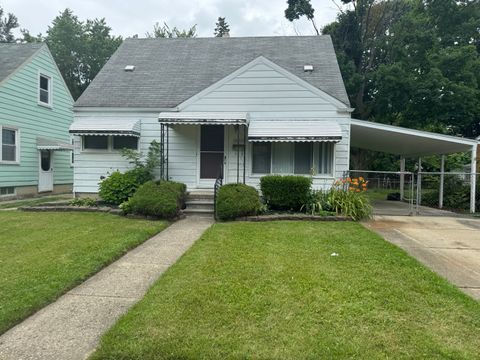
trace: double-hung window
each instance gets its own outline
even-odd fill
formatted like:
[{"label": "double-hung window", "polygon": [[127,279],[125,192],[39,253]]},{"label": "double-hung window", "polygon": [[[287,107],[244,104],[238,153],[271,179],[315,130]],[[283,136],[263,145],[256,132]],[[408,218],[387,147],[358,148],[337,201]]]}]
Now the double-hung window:
[{"label": "double-hung window", "polygon": [[18,152],[18,145],[19,141],[18,136],[18,130],[16,129],[5,127],[0,126],[1,132],[1,151],[0,160],[3,162],[18,162],[19,155]]},{"label": "double-hung window", "polygon": [[48,106],[51,106],[52,94],[51,77],[45,75],[40,73],[39,78],[39,94],[38,92],[39,98],[38,97],[39,104],[40,104]]}]

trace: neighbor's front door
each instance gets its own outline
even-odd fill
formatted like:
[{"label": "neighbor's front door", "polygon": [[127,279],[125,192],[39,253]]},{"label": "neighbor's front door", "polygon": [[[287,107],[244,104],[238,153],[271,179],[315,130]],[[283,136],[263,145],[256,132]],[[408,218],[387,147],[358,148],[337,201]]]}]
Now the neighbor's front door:
[{"label": "neighbor's front door", "polygon": [[49,150],[40,150],[39,159],[39,171],[38,192],[47,192],[53,190],[53,177],[52,156],[52,152]]},{"label": "neighbor's front door", "polygon": [[224,125],[202,125],[200,129],[200,178],[199,185],[209,185],[223,172],[224,156]]}]

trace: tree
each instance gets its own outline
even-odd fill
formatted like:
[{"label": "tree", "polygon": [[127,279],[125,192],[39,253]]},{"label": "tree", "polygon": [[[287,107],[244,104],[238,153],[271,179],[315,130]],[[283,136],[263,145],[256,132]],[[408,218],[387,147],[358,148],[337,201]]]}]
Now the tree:
[{"label": "tree", "polygon": [[217,37],[222,37],[229,36],[229,31],[230,31],[228,23],[225,21],[225,17],[218,17],[218,19],[216,23],[216,26],[214,30],[214,36]]},{"label": "tree", "polygon": [[70,9],[66,9],[56,17],[48,28],[45,41],[48,45],[57,64],[74,99],[77,99],[97,74],[109,58],[122,42],[122,38],[110,35],[111,28],[107,26],[104,19],[100,19],[88,20],[84,23],[77,18]]},{"label": "tree", "polygon": [[4,10],[0,5],[0,43],[10,42],[14,42],[15,38],[11,31],[19,26],[17,17],[11,13],[8,13],[4,18]]},{"label": "tree", "polygon": [[146,37],[151,38],[192,38],[197,36],[196,29],[196,25],[194,25],[189,29],[185,29],[181,30],[176,27],[170,28],[166,23],[162,26],[157,22],[154,26],[153,33],[146,32]]},{"label": "tree", "polygon": [[311,22],[314,29],[317,35],[321,35],[315,21],[314,16],[314,9],[311,4],[310,0],[287,0],[288,7],[285,11],[285,18],[292,22],[299,19],[300,17],[304,16]]}]

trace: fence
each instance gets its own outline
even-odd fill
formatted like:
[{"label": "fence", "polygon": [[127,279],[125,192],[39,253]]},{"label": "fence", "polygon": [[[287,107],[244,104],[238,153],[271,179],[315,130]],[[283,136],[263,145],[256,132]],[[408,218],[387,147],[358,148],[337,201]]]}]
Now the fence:
[{"label": "fence", "polygon": [[368,189],[367,194],[374,204],[375,213],[386,215],[441,215],[442,213],[433,209],[443,209],[458,212],[469,212],[472,206],[471,191],[471,177],[476,176],[476,210],[480,206],[480,174],[461,172],[451,172],[447,173],[435,172],[400,172],[357,170],[351,170],[344,173],[345,177],[357,178],[361,176],[368,181]]}]

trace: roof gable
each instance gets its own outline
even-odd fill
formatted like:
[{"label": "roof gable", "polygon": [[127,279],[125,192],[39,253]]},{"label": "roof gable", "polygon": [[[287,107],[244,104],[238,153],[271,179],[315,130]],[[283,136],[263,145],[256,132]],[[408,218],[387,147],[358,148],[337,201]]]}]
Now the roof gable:
[{"label": "roof gable", "polygon": [[[167,109],[175,107],[259,57],[263,56],[290,73],[305,81],[312,86],[323,91],[348,106],[349,102],[340,72],[331,40],[329,36],[304,36],[299,37],[267,37],[221,38],[167,39],[127,39],[107,63],[76,103],[75,107],[103,107]],[[314,66],[313,73],[304,73],[303,66],[308,64]],[[132,73],[124,71],[125,65],[135,65],[135,69]]]},{"label": "roof gable", "polygon": [[11,76],[20,68],[25,64],[29,62],[34,55],[45,45],[41,43],[27,44],[6,43],[4,44],[0,44],[0,83],[4,82],[7,79]]},{"label": "roof gable", "polygon": [[[286,70],[263,56],[258,57],[217,82],[203,90],[199,93],[188,99],[177,107],[180,112],[216,91],[221,90],[224,85],[228,86],[237,79],[242,80],[242,76],[249,72],[249,70],[255,69],[262,65],[262,73],[266,70],[273,70],[279,75],[280,75],[291,84],[294,84],[315,95],[324,101],[333,105],[340,110],[347,110],[347,105],[323,91],[311,85],[311,84]],[[250,87],[254,89],[256,85],[250,85]]]}]

